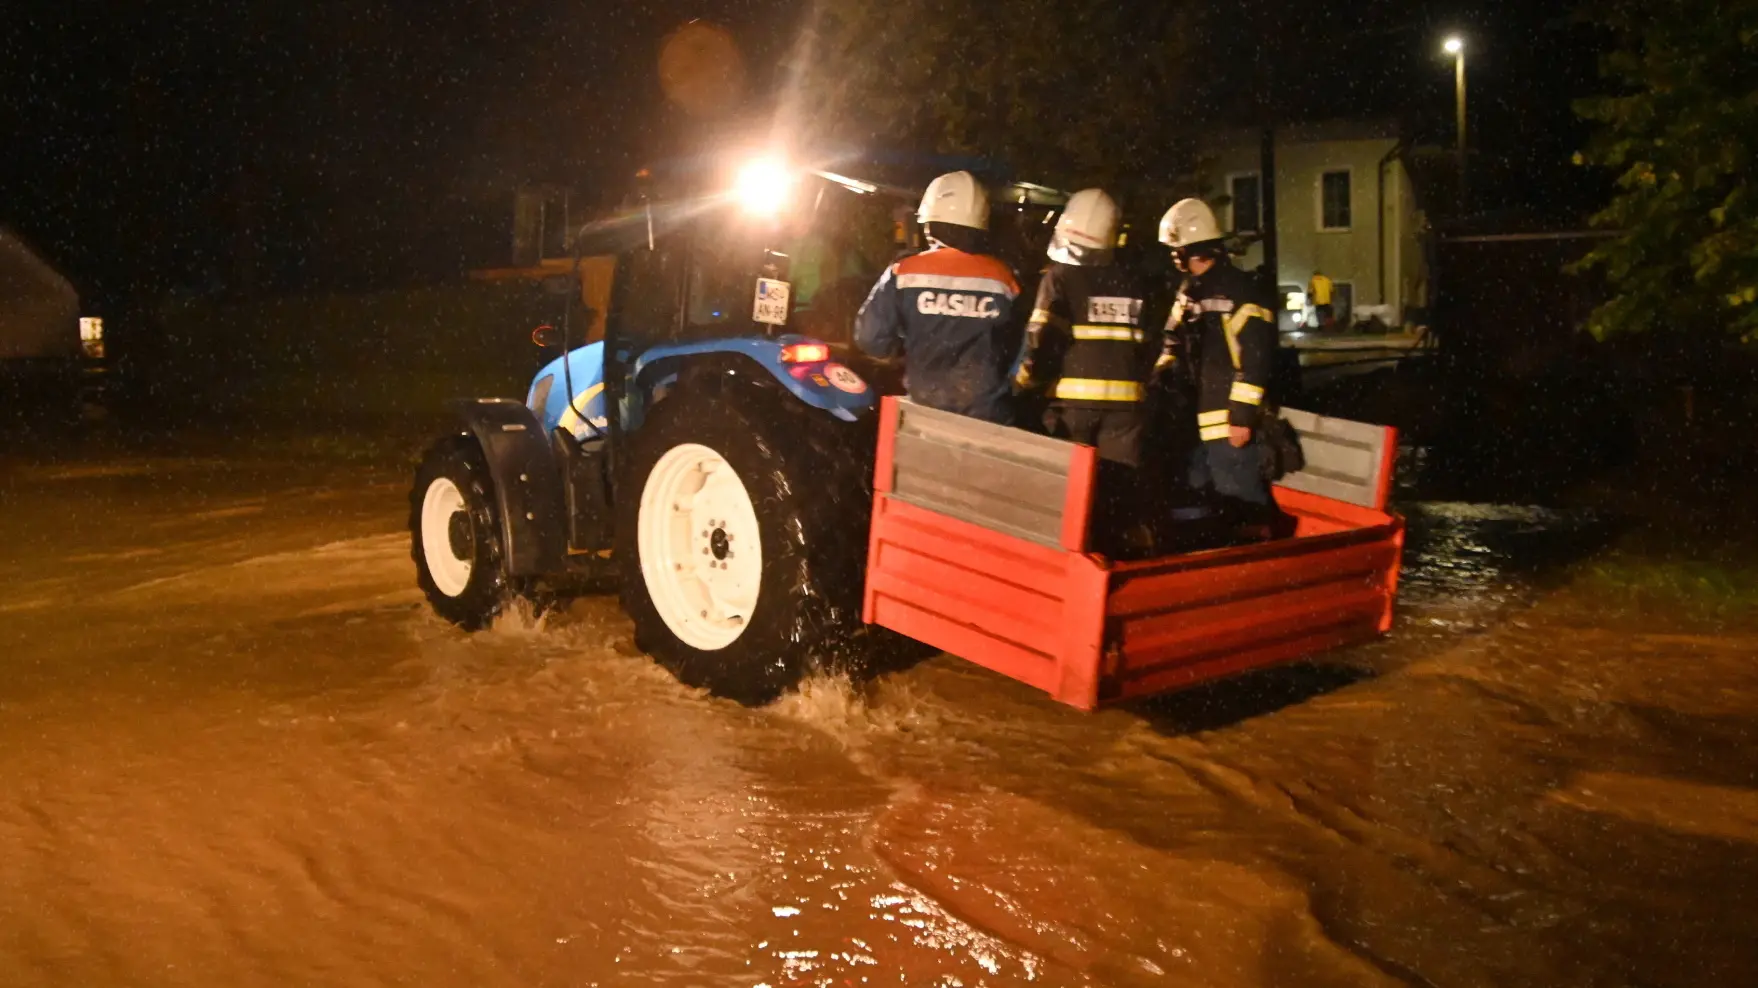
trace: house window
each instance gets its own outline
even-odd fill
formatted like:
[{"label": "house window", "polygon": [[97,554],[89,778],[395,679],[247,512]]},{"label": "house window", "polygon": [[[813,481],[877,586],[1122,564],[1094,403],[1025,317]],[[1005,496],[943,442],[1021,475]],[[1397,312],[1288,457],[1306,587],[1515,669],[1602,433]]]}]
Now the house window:
[{"label": "house window", "polygon": [[1231,198],[1232,228],[1233,232],[1257,231],[1262,229],[1260,182],[1257,174],[1232,175],[1229,180],[1229,193]]},{"label": "house window", "polygon": [[1349,230],[1352,225],[1352,174],[1348,169],[1322,172],[1320,183],[1320,228],[1324,230]]}]

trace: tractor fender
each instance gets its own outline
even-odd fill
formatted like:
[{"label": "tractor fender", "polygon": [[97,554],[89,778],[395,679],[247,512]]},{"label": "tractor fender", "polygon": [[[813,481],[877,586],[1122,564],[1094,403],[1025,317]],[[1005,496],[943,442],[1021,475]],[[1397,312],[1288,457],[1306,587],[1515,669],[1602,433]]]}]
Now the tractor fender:
[{"label": "tractor fender", "polygon": [[704,360],[730,362],[753,374],[764,376],[805,404],[852,423],[876,409],[877,393],[852,371],[833,362],[791,364],[781,361],[782,349],[789,344],[818,342],[801,336],[788,335],[779,337],[736,337],[657,346],[642,353],[632,369],[632,377],[641,389],[650,389],[686,365]]},{"label": "tractor fender", "polygon": [[560,470],[540,422],[526,405],[513,399],[495,398],[457,402],[454,408],[480,445],[492,479],[501,523],[505,565],[510,576],[535,576],[561,572],[565,565],[568,518]]}]

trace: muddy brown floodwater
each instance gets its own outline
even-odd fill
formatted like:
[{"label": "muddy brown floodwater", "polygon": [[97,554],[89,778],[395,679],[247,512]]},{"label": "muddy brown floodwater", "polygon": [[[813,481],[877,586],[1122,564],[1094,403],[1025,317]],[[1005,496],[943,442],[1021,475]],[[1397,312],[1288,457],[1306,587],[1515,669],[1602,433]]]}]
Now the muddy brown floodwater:
[{"label": "muddy brown floodwater", "polygon": [[634,651],[613,600],[585,599],[540,624],[519,618],[470,638],[436,620],[417,599],[405,545],[402,475],[236,454],[211,459],[138,456],[9,462],[0,494],[0,986],[1173,985],[1177,986],[1758,985],[1758,636],[1611,614],[1542,564],[1591,542],[1579,520],[1518,509],[1415,503],[1405,603],[1393,636],[1373,646],[1124,709],[1085,716],[947,656],[867,685],[822,678],[768,708],[748,709],[684,689]]}]

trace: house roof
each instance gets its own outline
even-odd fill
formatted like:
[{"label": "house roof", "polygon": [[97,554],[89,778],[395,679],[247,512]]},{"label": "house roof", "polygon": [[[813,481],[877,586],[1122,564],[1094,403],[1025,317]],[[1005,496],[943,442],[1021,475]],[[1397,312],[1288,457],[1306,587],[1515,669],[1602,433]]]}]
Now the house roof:
[{"label": "house roof", "polygon": [[79,313],[79,296],[73,286],[19,237],[0,226],[0,359],[62,356],[77,346],[76,326]]},{"label": "house roof", "polygon": [[[1401,128],[1396,120],[1389,118],[1336,119],[1279,125],[1275,129],[1278,144],[1297,144],[1362,140],[1395,140],[1401,137]],[[1206,151],[1257,145],[1262,136],[1262,128],[1236,128],[1211,130],[1198,144]]]}]

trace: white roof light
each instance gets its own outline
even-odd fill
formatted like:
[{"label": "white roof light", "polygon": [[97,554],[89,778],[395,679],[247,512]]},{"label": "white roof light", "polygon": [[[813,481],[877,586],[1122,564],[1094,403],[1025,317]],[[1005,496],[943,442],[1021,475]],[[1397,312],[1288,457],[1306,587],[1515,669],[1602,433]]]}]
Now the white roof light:
[{"label": "white roof light", "polygon": [[746,164],[738,174],[734,188],[734,194],[743,208],[752,213],[769,216],[777,215],[788,201],[795,178],[780,161],[773,158],[760,158]]}]

